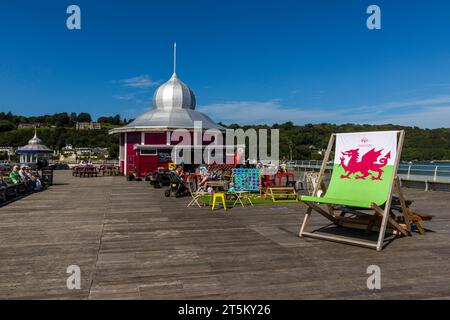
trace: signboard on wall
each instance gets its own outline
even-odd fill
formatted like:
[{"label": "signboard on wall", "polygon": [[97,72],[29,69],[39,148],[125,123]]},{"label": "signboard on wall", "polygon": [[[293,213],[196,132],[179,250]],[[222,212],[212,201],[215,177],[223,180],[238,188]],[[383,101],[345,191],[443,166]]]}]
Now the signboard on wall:
[{"label": "signboard on wall", "polygon": [[164,150],[158,149],[158,162],[162,162],[162,163],[166,162],[170,162],[172,161],[171,154],[171,150]]}]

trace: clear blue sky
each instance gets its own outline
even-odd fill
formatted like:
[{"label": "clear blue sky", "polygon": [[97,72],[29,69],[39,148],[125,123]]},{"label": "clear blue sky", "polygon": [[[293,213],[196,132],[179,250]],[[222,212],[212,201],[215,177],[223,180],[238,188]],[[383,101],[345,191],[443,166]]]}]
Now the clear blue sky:
[{"label": "clear blue sky", "polygon": [[[26,115],[62,112],[89,112],[94,116],[119,114],[128,118],[135,117],[150,107],[153,93],[158,84],[168,79],[172,72],[172,44],[176,40],[178,48],[178,74],[196,93],[198,110],[206,112],[216,121],[244,123],[268,123],[290,121],[298,124],[324,122],[393,123],[431,127],[450,127],[450,1],[415,1],[410,0],[370,1],[361,0],[255,1],[232,0],[136,1],[84,1],[24,1],[1,1],[0,9],[0,110]],[[369,31],[366,27],[366,7],[374,3],[381,7],[382,30]],[[82,30],[69,31],[66,27],[66,7],[71,4],[80,5]]]}]

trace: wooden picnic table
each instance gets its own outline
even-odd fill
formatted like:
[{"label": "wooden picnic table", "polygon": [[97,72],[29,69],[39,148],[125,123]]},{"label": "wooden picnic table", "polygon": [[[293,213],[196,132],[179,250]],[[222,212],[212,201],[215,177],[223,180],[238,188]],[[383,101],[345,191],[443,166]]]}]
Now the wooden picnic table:
[{"label": "wooden picnic table", "polygon": [[102,165],[101,167],[100,165],[99,172],[100,170],[103,176],[107,175],[110,176],[115,176],[119,175],[119,167],[112,165]]},{"label": "wooden picnic table", "polygon": [[221,187],[225,190],[229,189],[228,188],[229,181],[223,180],[214,180],[210,181],[206,181],[205,184],[205,188],[207,191],[208,187],[216,188]]},{"label": "wooden picnic table", "polygon": [[89,177],[98,176],[98,171],[96,167],[92,166],[76,166],[78,167],[74,167],[73,170],[72,174],[73,176],[86,177],[86,176]]}]

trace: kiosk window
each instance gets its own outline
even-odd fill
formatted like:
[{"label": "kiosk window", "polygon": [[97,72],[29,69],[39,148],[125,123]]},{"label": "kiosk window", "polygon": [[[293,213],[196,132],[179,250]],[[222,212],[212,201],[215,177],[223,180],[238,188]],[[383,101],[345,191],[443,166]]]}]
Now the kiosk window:
[{"label": "kiosk window", "polygon": [[157,149],[141,149],[140,151],[140,155],[157,155]]}]

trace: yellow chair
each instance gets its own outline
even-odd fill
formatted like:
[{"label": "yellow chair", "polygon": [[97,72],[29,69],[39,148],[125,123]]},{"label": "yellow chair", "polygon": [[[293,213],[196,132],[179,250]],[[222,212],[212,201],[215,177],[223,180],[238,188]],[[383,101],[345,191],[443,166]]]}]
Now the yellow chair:
[{"label": "yellow chair", "polygon": [[216,200],[221,198],[222,204],[225,210],[227,210],[226,205],[225,198],[225,194],[222,192],[215,192],[213,195],[213,199],[212,210],[214,210],[216,204]]}]

